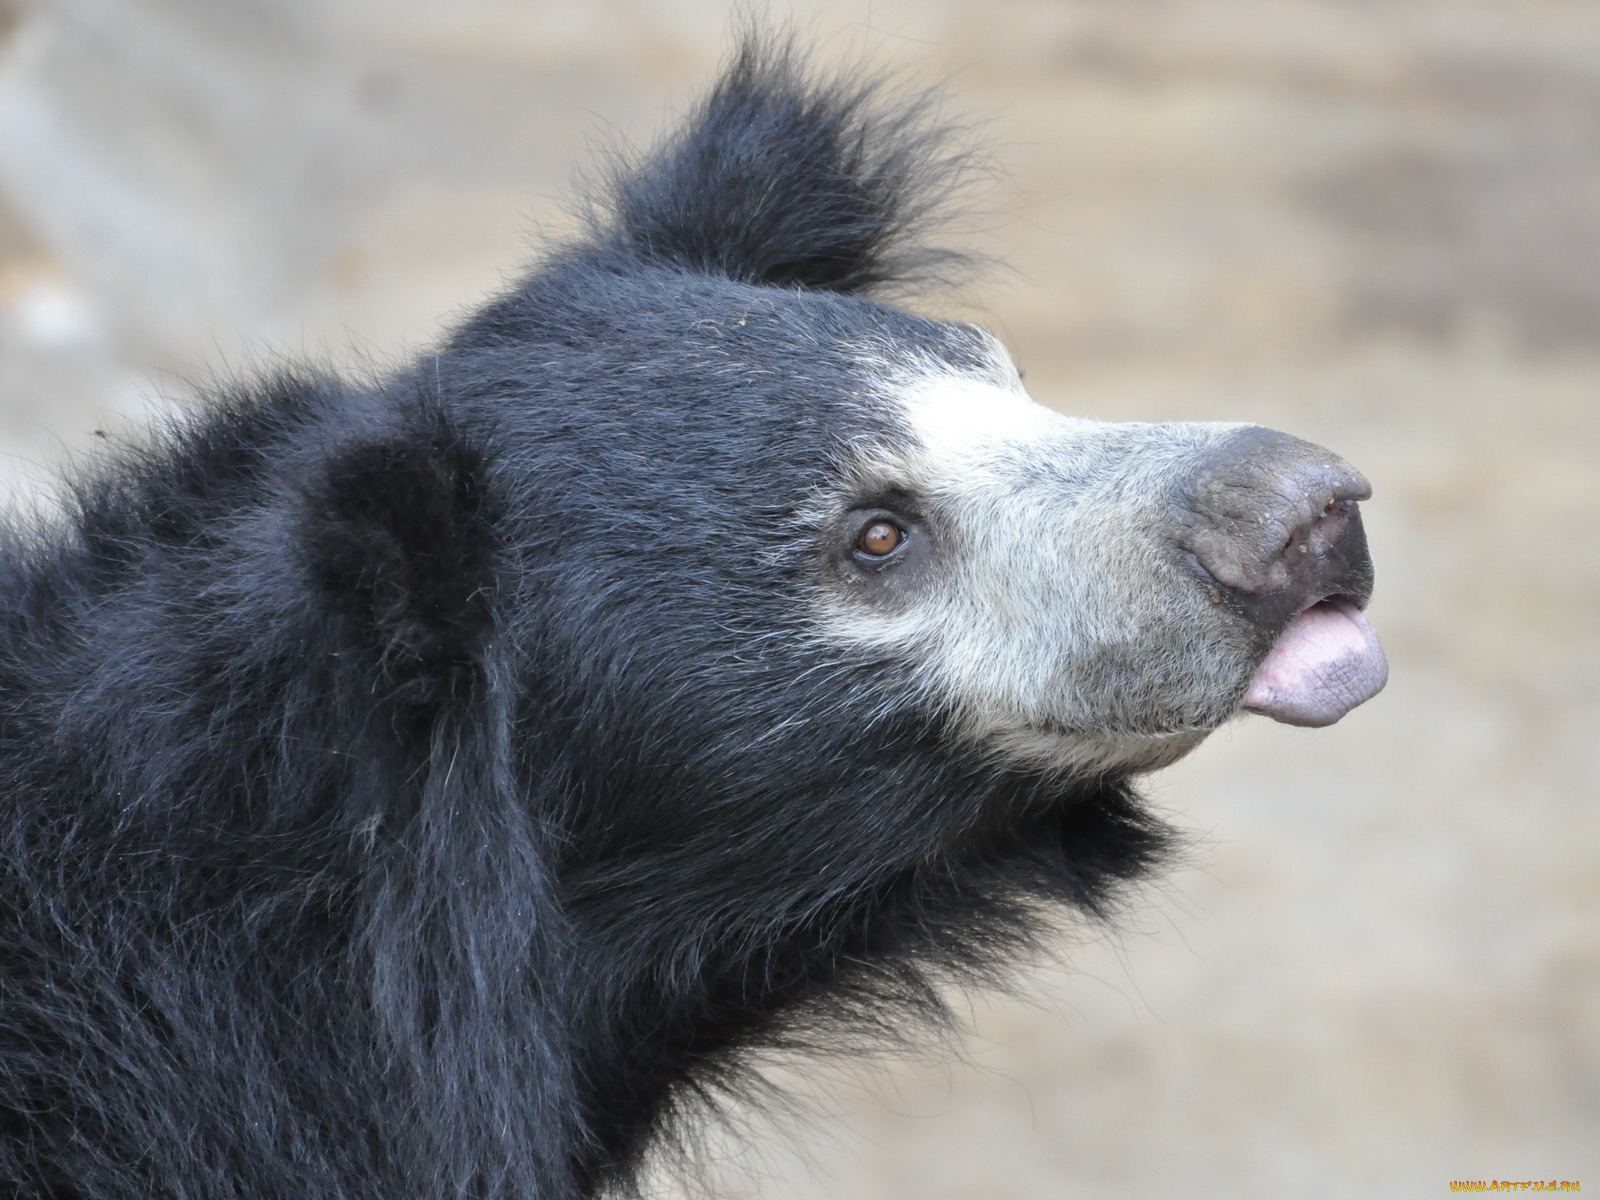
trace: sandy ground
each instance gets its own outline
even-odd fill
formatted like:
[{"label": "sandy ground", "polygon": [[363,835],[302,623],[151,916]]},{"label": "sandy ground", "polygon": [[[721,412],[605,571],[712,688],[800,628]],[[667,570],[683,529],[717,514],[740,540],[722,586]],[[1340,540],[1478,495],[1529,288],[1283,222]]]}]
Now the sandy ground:
[{"label": "sandy ground", "polygon": [[[1380,573],[1372,614],[1393,661],[1389,690],[1333,729],[1311,733],[1246,719],[1152,782],[1154,796],[1197,841],[1190,863],[1141,895],[1114,934],[1068,930],[1058,959],[1023,978],[1025,1000],[975,998],[963,1056],[791,1072],[816,1108],[715,1166],[727,1196],[1013,1200],[1083,1198],[1438,1196],[1452,1179],[1581,1180],[1600,1188],[1600,649],[1600,9],[1587,0],[993,0],[841,1],[796,9],[834,61],[868,52],[922,82],[949,79],[955,109],[984,117],[1002,169],[967,240],[1010,265],[962,292],[923,297],[923,310],[986,320],[1011,344],[1035,395],[1065,411],[1108,418],[1257,420],[1328,444],[1362,467],[1377,487],[1366,517]],[[691,100],[718,60],[728,13],[720,2],[522,4],[507,0],[60,0],[4,10],[0,68],[0,442],[8,485],[27,504],[59,464],[215,371],[242,371],[281,352],[380,364],[433,338],[440,318],[486,294],[561,217],[571,171],[608,137],[643,138]]]}]

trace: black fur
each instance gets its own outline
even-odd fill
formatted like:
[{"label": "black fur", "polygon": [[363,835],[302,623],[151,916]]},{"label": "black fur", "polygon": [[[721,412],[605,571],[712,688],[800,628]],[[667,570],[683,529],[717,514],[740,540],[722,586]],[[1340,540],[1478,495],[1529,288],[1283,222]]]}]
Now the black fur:
[{"label": "black fur", "polygon": [[817,548],[798,516],[853,439],[896,433],[872,404],[858,347],[962,360],[971,339],[857,295],[936,261],[913,242],[948,171],[918,107],[876,109],[871,86],[810,84],[791,52],[751,42],[690,128],[620,180],[590,239],[558,253],[462,327],[441,351],[377,387],[289,374],[244,391],[79,484],[67,526],[10,540],[0,570],[0,1190],[27,1198],[574,1198],[630,1182],[651,1139],[692,1098],[730,1079],[747,1048],[940,1014],[933,983],[951,973],[979,977],[1032,936],[1042,904],[1097,911],[1160,852],[1164,836],[1122,781],[1022,774],[961,753],[892,661],[818,644],[805,620]]},{"label": "black fur", "polygon": [[597,207],[595,240],[612,245],[626,257],[757,284],[859,293],[922,277],[962,257],[950,251],[917,244],[944,198],[959,187],[973,163],[969,155],[949,151],[950,131],[938,123],[930,95],[896,103],[885,100],[879,80],[842,81],[821,88],[811,81],[791,45],[747,39],[722,81],[688,123],[687,132],[641,164],[624,166]]}]

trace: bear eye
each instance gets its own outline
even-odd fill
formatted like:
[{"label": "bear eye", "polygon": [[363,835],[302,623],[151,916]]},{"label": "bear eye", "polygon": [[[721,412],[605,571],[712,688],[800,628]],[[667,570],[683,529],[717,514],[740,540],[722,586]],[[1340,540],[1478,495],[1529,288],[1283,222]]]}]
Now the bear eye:
[{"label": "bear eye", "polygon": [[864,554],[877,558],[887,557],[902,545],[905,539],[905,532],[895,524],[884,520],[878,520],[869,525],[860,535],[857,540],[857,548]]}]

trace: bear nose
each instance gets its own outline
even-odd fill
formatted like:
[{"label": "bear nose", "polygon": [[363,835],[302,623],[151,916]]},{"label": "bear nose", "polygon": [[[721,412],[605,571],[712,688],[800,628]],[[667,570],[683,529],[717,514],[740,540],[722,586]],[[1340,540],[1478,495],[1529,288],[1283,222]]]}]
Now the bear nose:
[{"label": "bear nose", "polygon": [[1209,577],[1223,588],[1231,605],[1268,634],[1275,635],[1300,612],[1323,599],[1339,596],[1361,607],[1371,595],[1373,572],[1357,503],[1372,494],[1367,480],[1340,457],[1319,446],[1266,428],[1251,427],[1235,432],[1200,464],[1185,488],[1187,530],[1179,541]]}]

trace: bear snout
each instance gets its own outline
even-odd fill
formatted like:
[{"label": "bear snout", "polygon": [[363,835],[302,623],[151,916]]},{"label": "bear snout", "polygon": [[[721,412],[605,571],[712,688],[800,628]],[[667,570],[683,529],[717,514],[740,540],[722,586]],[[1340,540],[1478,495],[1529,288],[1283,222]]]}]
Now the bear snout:
[{"label": "bear snout", "polygon": [[1216,600],[1244,618],[1259,640],[1264,655],[1242,698],[1243,707],[1292,725],[1331,724],[1382,689],[1387,680],[1387,664],[1377,637],[1361,612],[1371,595],[1374,574],[1357,503],[1371,496],[1370,484],[1353,467],[1324,448],[1271,430],[1250,426],[1233,434],[1201,463],[1185,490],[1188,523],[1181,547],[1193,556]]}]

